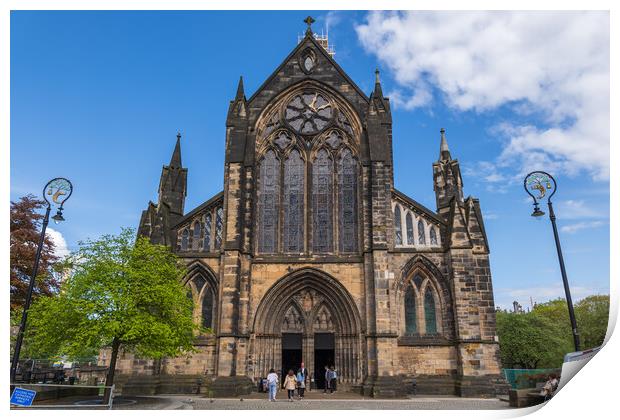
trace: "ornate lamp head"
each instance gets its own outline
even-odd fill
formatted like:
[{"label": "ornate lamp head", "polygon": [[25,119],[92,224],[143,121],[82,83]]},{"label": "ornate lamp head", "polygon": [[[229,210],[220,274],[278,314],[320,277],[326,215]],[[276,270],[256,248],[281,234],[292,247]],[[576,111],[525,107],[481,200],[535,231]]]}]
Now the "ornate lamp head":
[{"label": "ornate lamp head", "polygon": [[539,207],[539,201],[546,197],[548,202],[550,202],[552,196],[555,194],[557,185],[555,179],[548,173],[541,171],[534,171],[527,175],[524,180],[524,188],[526,191],[532,198],[534,202],[534,211],[532,214],[533,217],[539,217],[545,214]]},{"label": "ornate lamp head", "polygon": [[73,188],[71,182],[64,178],[54,178],[45,185],[44,190],[44,198],[50,207],[55,206],[58,208],[57,213],[52,218],[56,224],[65,220],[62,213],[64,203],[68,200],[72,193]]}]

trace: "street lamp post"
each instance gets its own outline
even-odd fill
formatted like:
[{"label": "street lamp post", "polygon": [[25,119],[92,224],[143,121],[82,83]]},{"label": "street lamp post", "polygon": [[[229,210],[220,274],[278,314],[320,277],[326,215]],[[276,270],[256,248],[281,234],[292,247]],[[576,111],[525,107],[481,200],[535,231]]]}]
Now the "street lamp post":
[{"label": "street lamp post", "polygon": [[534,202],[534,210],[532,214],[533,217],[542,217],[545,213],[539,209],[539,201],[547,196],[547,201],[549,212],[549,217],[551,221],[560,267],[565,292],[574,341],[575,351],[580,351],[580,342],[576,319],[569,286],[556,222],[556,218],[551,199],[555,193],[557,188],[557,184],[554,178],[548,173],[541,171],[535,171],[528,174],[524,180],[524,187],[526,191],[532,198]]},{"label": "street lamp post", "polygon": [[[36,278],[38,271],[41,254],[52,205],[58,206],[57,212],[52,218],[56,224],[65,220],[62,215],[63,205],[71,195],[73,190],[71,182],[64,178],[54,178],[45,185],[43,192],[43,196],[47,204],[46,212],[43,220],[42,227],[33,268],[33,272],[31,277],[18,333],[16,338],[15,347],[11,364],[10,379],[11,383],[15,382],[16,373],[26,325],[27,317],[27,313],[31,303]],[[47,197],[51,195],[51,202]]]}]

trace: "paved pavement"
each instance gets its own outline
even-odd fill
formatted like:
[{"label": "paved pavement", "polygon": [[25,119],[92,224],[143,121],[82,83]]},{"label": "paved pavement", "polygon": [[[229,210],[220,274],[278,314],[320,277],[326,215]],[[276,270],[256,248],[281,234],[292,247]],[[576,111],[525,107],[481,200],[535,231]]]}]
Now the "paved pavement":
[{"label": "paved pavement", "polygon": [[[309,392],[304,400],[287,401],[286,392],[279,392],[275,402],[268,402],[267,394],[256,393],[240,398],[217,398],[211,399],[203,396],[189,395],[168,395],[125,397],[116,397],[113,410],[177,410],[181,409],[198,410],[351,410],[361,409],[366,410],[388,410],[392,409],[405,410],[452,410],[456,409],[467,410],[500,410],[509,408],[508,403],[497,399],[461,398],[450,396],[416,396],[405,399],[393,400],[366,398],[354,393],[337,392],[333,394],[324,394],[320,392]],[[33,408],[55,409],[55,405],[62,404],[59,408],[83,410],[88,409],[107,409],[107,406],[93,407],[85,407],[85,403],[92,404],[97,402],[90,400],[86,401],[83,397],[72,397],[48,402]]]},{"label": "paved pavement", "polygon": [[[335,410],[388,410],[392,409],[405,410],[501,410],[510,408],[508,403],[495,399],[470,398],[423,396],[416,396],[408,399],[392,400],[375,399],[369,398],[365,399],[355,394],[342,394],[336,398],[337,393],[326,398],[318,395],[313,398],[289,402],[283,392],[279,394],[276,402],[268,402],[266,394],[256,394],[243,398],[216,398],[212,399],[193,396],[172,395],[152,397],[154,409],[183,409],[206,410]],[[141,403],[134,406],[119,407],[116,409],[149,409],[142,399]]]}]

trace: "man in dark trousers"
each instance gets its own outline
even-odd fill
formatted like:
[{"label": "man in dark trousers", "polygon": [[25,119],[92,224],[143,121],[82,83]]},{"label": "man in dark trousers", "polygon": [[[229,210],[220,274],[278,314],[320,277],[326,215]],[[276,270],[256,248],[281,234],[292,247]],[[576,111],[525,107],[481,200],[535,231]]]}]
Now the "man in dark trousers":
[{"label": "man in dark trousers", "polygon": [[330,371],[331,375],[330,376],[331,380],[330,381],[330,393],[332,393],[336,391],[337,389],[337,375],[338,377],[336,370],[334,366],[331,366]]},{"label": "man in dark trousers", "polygon": [[308,371],[305,367],[305,365],[303,361],[302,361],[298,370],[297,373],[301,373],[303,375],[305,384],[307,387],[308,383],[309,377]]},{"label": "man in dark trousers", "polygon": [[327,393],[330,386],[331,376],[331,372],[329,366],[326,365],[325,368],[325,376],[324,389],[324,393]]}]

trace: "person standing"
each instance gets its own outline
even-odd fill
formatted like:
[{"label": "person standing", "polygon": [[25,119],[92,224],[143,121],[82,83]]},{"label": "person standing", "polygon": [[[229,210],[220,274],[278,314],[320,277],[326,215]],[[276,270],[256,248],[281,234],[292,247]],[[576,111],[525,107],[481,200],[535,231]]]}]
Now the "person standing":
[{"label": "person standing", "polygon": [[334,366],[332,365],[330,368],[330,374],[329,385],[330,393],[332,393],[336,391],[336,383],[337,373]]},{"label": "person standing", "polygon": [[298,394],[298,399],[301,400],[304,398],[304,394],[306,386],[306,377],[303,373],[304,369],[300,369],[297,374],[296,377],[296,382]]},{"label": "person standing", "polygon": [[284,388],[287,390],[288,396],[289,401],[293,401],[293,399],[295,392],[297,381],[293,369],[289,370],[284,382]]},{"label": "person standing", "polygon": [[308,387],[308,383],[310,376],[307,369],[306,370],[305,365],[303,361],[300,363],[300,367],[297,372],[299,375],[300,371],[304,378],[304,388]]},{"label": "person standing", "polygon": [[324,393],[327,393],[329,389],[330,385],[331,376],[331,372],[329,366],[326,365],[325,368],[325,374],[324,389]]},{"label": "person standing", "polygon": [[335,392],[337,389],[337,376],[338,378],[337,372],[334,366],[332,366],[330,370],[331,370],[331,376],[330,387],[331,393]]},{"label": "person standing", "polygon": [[271,368],[267,377],[267,381],[269,396],[269,401],[275,402],[276,400],[276,395],[278,383],[279,381],[278,376],[275,372],[275,369]]}]

